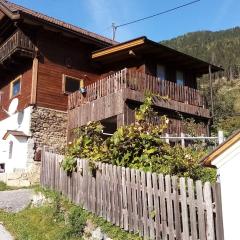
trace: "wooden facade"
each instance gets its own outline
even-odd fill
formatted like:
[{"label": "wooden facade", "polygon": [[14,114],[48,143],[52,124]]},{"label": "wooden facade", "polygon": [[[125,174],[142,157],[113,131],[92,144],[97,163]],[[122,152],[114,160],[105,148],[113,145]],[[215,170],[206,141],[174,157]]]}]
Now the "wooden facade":
[{"label": "wooden facade", "polygon": [[50,150],[45,148],[42,156],[41,175],[41,185],[62,193],[66,197],[74,203],[115,225],[120,227],[125,230],[136,234],[144,239],[194,240],[224,240],[221,192],[221,187],[218,182],[212,185],[208,182],[204,183],[200,181],[195,182],[191,179],[180,178],[173,176],[159,174],[121,167],[103,163],[96,163],[96,172],[94,175],[90,170],[90,164],[87,160],[77,159],[77,170],[71,174],[67,174],[60,166],[63,156],[56,154]]},{"label": "wooden facade", "polygon": [[[0,84],[0,90],[2,93],[2,107],[7,110],[13,98],[11,96],[11,88],[12,82],[20,76],[21,90],[17,96],[19,103],[18,111],[21,111],[30,105],[43,107],[63,111],[67,111],[68,94],[63,92],[63,74],[78,79],[83,79],[85,84],[87,85],[97,80],[101,75],[99,70],[91,61],[91,53],[96,50],[114,44],[111,40],[95,34],[51,18],[41,14],[22,7],[15,4],[2,2],[0,4],[0,75],[1,79]],[[4,111],[0,111],[0,120],[4,120],[7,116]],[[15,15],[15,9],[23,14]],[[40,20],[49,20],[43,24]]]},{"label": "wooden facade", "polygon": [[[208,72],[209,64],[151,41],[144,37],[119,44],[111,40],[66,23],[5,1],[0,3],[0,75],[1,79],[0,89],[3,93],[2,100],[2,106],[7,109],[12,99],[10,93],[13,80],[20,76],[21,82],[21,90],[17,96],[20,102],[18,112],[31,105],[69,112],[69,133],[75,128],[87,123],[87,121],[99,120],[119,126],[123,124],[128,124],[134,121],[134,110],[143,101],[145,92],[150,92],[159,96],[160,100],[156,99],[155,106],[161,114],[166,114],[172,121],[171,131],[181,131],[181,122],[178,113],[192,117],[204,125],[202,132],[207,134],[207,124],[210,116],[205,99],[197,89],[196,78]],[[78,91],[71,94],[64,91],[64,75],[83,81],[87,94],[82,94]],[[157,75],[157,67],[160,63],[165,69],[164,79],[160,79]],[[176,78],[176,71],[181,71],[185,81],[179,85]],[[1,110],[0,120],[7,118],[6,114]],[[213,71],[220,71],[218,67],[211,65]],[[163,97],[168,100],[161,99]]]},{"label": "wooden facade", "polygon": [[196,119],[196,122],[199,122],[199,134],[207,135],[207,119],[211,118],[207,107],[205,99],[198,90],[190,88],[186,86],[179,86],[172,82],[161,80],[156,77],[138,72],[131,69],[123,69],[123,70],[104,78],[91,84],[86,87],[86,94],[81,94],[79,91],[69,95],[68,107],[69,127],[69,131],[86,124],[90,121],[100,121],[104,122],[105,119],[114,118],[115,116],[115,126],[119,126],[133,123],[135,120],[135,111],[144,100],[145,94],[150,92],[156,95],[154,99],[154,105],[157,111],[162,115],[166,115],[170,118],[169,133],[173,133],[180,134],[183,130],[183,126],[181,122],[182,115],[187,116],[191,116]]}]

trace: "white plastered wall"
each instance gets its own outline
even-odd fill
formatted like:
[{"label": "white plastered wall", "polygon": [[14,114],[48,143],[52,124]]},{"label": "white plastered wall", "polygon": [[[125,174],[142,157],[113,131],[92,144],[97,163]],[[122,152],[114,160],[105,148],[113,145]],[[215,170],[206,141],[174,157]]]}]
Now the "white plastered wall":
[{"label": "white plastered wall", "polygon": [[240,204],[240,188],[239,184],[240,168],[240,140],[234,144],[228,149],[214,160],[211,164],[218,168],[219,180],[221,184],[222,202],[223,215],[224,231],[224,240],[230,240],[239,239],[239,226]]},{"label": "white plastered wall", "polygon": [[[17,169],[24,169],[27,167],[28,155],[28,141],[29,141],[27,137],[16,137],[9,135],[6,140],[2,139],[8,130],[20,131],[24,133],[29,136],[31,135],[30,128],[31,123],[31,119],[32,107],[28,107],[22,111],[15,114],[1,121],[0,122],[0,163],[5,163],[6,173],[11,173]],[[13,148],[12,157],[13,158],[9,159],[9,153],[10,141],[14,142],[13,143]]]}]

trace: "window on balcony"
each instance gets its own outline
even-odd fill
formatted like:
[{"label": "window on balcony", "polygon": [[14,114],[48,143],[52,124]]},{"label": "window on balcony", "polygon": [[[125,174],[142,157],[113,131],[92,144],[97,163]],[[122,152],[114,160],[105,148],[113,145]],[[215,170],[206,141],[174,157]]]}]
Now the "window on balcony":
[{"label": "window on balcony", "polygon": [[83,87],[84,89],[84,80],[82,79],[77,78],[65,75],[63,75],[63,92],[68,94],[69,93],[73,93],[73,92],[81,90]]},{"label": "window on balcony", "polygon": [[165,67],[163,65],[159,65],[158,63],[157,68],[156,75],[159,79],[164,80],[166,80],[166,74]]},{"label": "window on balcony", "polygon": [[11,82],[10,93],[10,98],[16,97],[16,96],[20,94],[21,88],[21,76],[20,76]]},{"label": "window on balcony", "polygon": [[179,86],[184,86],[185,82],[184,77],[184,73],[181,71],[177,71],[176,74],[176,84]]}]

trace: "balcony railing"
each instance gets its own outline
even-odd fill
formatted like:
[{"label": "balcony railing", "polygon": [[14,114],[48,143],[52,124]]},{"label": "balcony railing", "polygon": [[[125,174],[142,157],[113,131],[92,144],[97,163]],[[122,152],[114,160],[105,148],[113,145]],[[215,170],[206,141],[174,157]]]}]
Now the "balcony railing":
[{"label": "balcony railing", "polygon": [[27,53],[33,53],[35,48],[34,44],[31,41],[22,31],[19,30],[13,34],[10,38],[8,38],[4,44],[0,46],[0,62],[2,62],[12,54],[19,50],[25,51]]},{"label": "balcony railing", "polygon": [[204,97],[199,90],[194,89],[186,86],[180,86],[175,83],[170,81],[162,80],[156,77],[131,70],[127,69],[124,69],[109,76],[93,83],[86,87],[86,94],[83,94],[78,91],[73,93],[69,95],[68,102],[68,109],[72,109],[81,105],[82,104],[95,100],[113,93],[115,93],[122,89],[126,88],[143,93],[148,92],[161,96],[169,98],[168,99],[200,107],[205,108],[206,102]]}]

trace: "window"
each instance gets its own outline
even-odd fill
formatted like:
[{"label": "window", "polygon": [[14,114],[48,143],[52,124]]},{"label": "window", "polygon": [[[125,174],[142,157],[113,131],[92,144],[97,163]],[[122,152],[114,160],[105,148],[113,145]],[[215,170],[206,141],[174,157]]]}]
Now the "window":
[{"label": "window", "polygon": [[82,88],[84,88],[84,80],[65,75],[63,75],[63,92],[66,93],[72,93],[76,91],[78,91]]},{"label": "window", "polygon": [[2,163],[0,165],[0,173],[4,173],[5,171],[5,165],[6,164]]},{"label": "window", "polygon": [[180,86],[184,86],[184,75],[182,71],[177,71],[176,74],[176,84]]},{"label": "window", "polygon": [[158,63],[157,68],[157,72],[156,73],[157,77],[161,79],[161,80],[165,80],[166,79],[165,68],[163,65],[159,65]]},{"label": "window", "polygon": [[12,98],[20,94],[21,88],[21,76],[12,81],[10,91],[10,98]]},{"label": "window", "polygon": [[9,144],[9,157],[7,158],[12,159],[13,153],[13,141],[10,141]]}]

